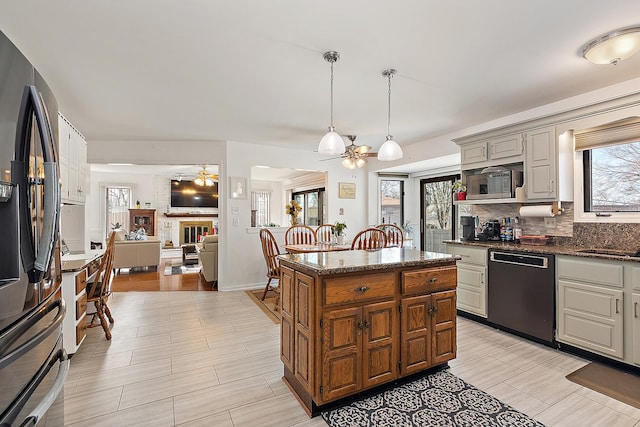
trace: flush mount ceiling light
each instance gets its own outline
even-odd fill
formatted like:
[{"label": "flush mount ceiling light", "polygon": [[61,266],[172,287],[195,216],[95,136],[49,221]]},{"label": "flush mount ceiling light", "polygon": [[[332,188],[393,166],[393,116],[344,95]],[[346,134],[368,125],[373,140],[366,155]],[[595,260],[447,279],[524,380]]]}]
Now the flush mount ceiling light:
[{"label": "flush mount ceiling light", "polygon": [[206,170],[206,166],[202,166],[202,170],[198,174],[194,180],[193,180],[196,185],[203,186],[213,186],[218,179],[218,174],[211,174]]},{"label": "flush mount ceiling light", "polygon": [[339,53],[334,51],[328,51],[323,54],[324,59],[331,64],[331,107],[330,125],[328,133],[325,134],[319,143],[318,152],[322,154],[335,155],[339,155],[345,152],[345,143],[338,133],[336,133],[333,124],[333,81],[334,77],[333,72],[333,65],[340,57]]},{"label": "flush mount ceiling light", "polygon": [[611,32],[601,36],[587,44],[583,49],[583,57],[591,62],[595,64],[611,64],[615,65],[619,62],[632,56],[640,51],[640,26],[634,26]]},{"label": "flush mount ceiling light", "polygon": [[394,69],[389,69],[382,72],[382,76],[388,78],[388,112],[387,133],[386,140],[380,148],[378,154],[378,159],[382,161],[391,161],[400,159],[404,156],[401,148],[393,139],[390,133],[391,90],[391,78],[398,72]]}]

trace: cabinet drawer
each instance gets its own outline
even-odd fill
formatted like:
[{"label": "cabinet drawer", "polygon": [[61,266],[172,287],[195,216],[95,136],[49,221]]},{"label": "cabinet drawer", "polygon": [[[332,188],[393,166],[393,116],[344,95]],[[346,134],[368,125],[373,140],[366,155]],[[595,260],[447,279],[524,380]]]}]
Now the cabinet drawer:
[{"label": "cabinet drawer", "polygon": [[487,249],[467,246],[457,245],[447,245],[447,253],[460,256],[462,258],[458,262],[474,264],[486,266],[487,264]]},{"label": "cabinet drawer", "polygon": [[402,291],[403,295],[420,294],[426,294],[442,290],[455,289],[457,281],[457,271],[456,267],[445,267],[411,271],[406,271],[402,273]]},{"label": "cabinet drawer", "polygon": [[88,272],[88,276],[90,276],[98,270],[100,263],[101,258],[98,258],[90,263],[87,268]]},{"label": "cabinet drawer", "polygon": [[77,324],[76,327],[76,345],[80,345],[80,344],[86,335],[87,323],[87,317],[85,314],[80,320]]},{"label": "cabinet drawer", "polygon": [[82,290],[86,289],[86,285],[87,273],[86,269],[84,269],[78,273],[75,277],[75,294],[78,295]]},{"label": "cabinet drawer", "polygon": [[76,302],[76,320],[80,320],[80,317],[84,316],[86,312],[87,302],[87,297],[86,292],[82,294],[82,295]]},{"label": "cabinet drawer", "polygon": [[556,265],[557,275],[560,278],[572,279],[581,282],[585,282],[621,288],[623,287],[624,268],[621,263],[598,261],[591,259],[586,260],[576,257],[570,258],[559,258]]},{"label": "cabinet drawer", "polygon": [[395,274],[391,272],[389,273],[384,273],[364,275],[360,275],[356,277],[346,277],[331,279],[324,280],[323,295],[324,305],[328,305],[362,301],[379,298],[388,297],[393,297],[395,288]]}]

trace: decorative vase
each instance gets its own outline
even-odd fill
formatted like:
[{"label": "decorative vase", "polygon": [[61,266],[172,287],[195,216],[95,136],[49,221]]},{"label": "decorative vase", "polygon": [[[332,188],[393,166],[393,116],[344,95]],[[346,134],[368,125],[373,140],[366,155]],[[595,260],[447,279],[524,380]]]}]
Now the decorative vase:
[{"label": "decorative vase", "polygon": [[345,241],[345,236],[343,235],[340,235],[336,236],[336,241],[338,245],[344,245]]},{"label": "decorative vase", "polygon": [[291,215],[291,226],[297,225],[298,223],[298,219],[296,215]]}]

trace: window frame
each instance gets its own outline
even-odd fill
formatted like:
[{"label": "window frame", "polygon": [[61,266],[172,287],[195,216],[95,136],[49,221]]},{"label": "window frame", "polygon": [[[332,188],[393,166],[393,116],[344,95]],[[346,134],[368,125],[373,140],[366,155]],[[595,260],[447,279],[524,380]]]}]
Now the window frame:
[{"label": "window frame", "polygon": [[382,196],[381,189],[383,181],[393,181],[400,182],[400,223],[396,225],[401,227],[404,223],[405,213],[405,184],[406,180],[404,177],[400,177],[396,178],[388,176],[381,176],[378,180],[378,205],[377,209],[378,213],[378,217],[377,224],[383,224],[382,209]]},{"label": "window frame", "polygon": [[[302,205],[303,209],[303,215],[301,224],[308,225],[314,227],[324,224],[326,220],[324,217],[325,216],[326,194],[326,190],[324,186],[317,188],[299,191],[292,191],[290,199],[295,200],[296,196],[302,196],[304,201]],[[315,225],[309,225],[308,223],[307,196],[307,195],[311,193],[318,193],[318,220],[319,224]]]}]

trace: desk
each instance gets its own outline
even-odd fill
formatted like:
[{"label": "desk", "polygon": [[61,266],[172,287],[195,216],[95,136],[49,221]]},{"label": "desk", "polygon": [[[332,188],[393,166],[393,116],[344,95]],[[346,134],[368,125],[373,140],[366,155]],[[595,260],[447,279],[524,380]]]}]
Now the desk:
[{"label": "desk", "polygon": [[334,244],[320,243],[318,244],[305,244],[285,245],[284,247],[287,252],[292,254],[299,253],[326,252],[343,251],[352,249],[350,245],[340,245]]}]

